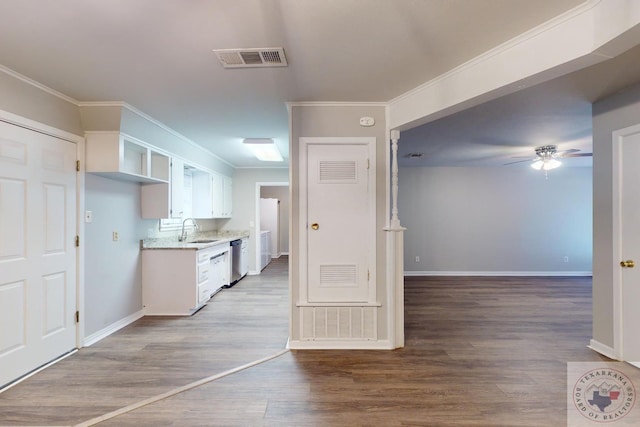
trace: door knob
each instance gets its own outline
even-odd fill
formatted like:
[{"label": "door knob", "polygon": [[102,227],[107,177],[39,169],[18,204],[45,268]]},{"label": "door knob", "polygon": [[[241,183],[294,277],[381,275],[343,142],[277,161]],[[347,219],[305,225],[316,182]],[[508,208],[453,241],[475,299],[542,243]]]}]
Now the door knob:
[{"label": "door knob", "polygon": [[311,226],[312,229],[314,230],[318,230],[319,228],[319,224],[317,223],[313,223]]},{"label": "door knob", "polygon": [[628,260],[624,261],[621,261],[620,264],[621,267],[632,268],[635,266],[635,262],[632,260]]}]

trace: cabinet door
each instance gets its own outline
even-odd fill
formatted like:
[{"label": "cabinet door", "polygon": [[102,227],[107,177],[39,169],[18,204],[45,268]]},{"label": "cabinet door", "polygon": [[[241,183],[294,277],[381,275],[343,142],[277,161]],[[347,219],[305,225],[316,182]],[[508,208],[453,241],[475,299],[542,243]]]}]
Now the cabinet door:
[{"label": "cabinet door", "polygon": [[192,189],[193,193],[192,204],[192,215],[196,218],[213,218],[211,189],[212,183],[211,178],[211,174],[207,172],[197,169],[192,170]]},{"label": "cabinet door", "polygon": [[225,217],[224,210],[224,197],[223,176],[216,174],[212,174],[212,203],[213,217],[218,218]]},{"label": "cabinet door", "polygon": [[184,162],[174,157],[171,162],[171,178],[170,185],[171,189],[170,206],[170,216],[173,218],[181,218],[184,213],[184,193],[185,189],[184,170]]},{"label": "cabinet door", "polygon": [[223,215],[226,217],[232,217],[232,179],[228,177],[223,177],[223,190],[224,204]]}]

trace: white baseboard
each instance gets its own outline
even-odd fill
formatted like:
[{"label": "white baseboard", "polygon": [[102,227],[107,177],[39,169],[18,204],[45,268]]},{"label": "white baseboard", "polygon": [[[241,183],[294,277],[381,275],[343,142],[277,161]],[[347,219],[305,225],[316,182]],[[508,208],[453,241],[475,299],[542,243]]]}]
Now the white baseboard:
[{"label": "white baseboard", "polygon": [[249,275],[260,275],[260,271],[251,270],[246,274]]},{"label": "white baseboard", "polygon": [[618,356],[616,355],[616,351],[612,348],[597,341],[591,338],[590,343],[587,347],[611,359],[615,360],[619,360]]},{"label": "white baseboard", "polygon": [[560,276],[564,277],[591,276],[593,272],[589,271],[405,271],[403,276],[408,277],[431,276],[507,276],[530,277],[556,277]]},{"label": "white baseboard", "polygon": [[289,252],[281,252],[281,256],[288,256],[289,254]]},{"label": "white baseboard", "polygon": [[317,340],[289,340],[287,343],[287,348],[294,350],[394,350],[392,343],[388,340]]},{"label": "white baseboard", "polygon": [[83,346],[86,347],[90,346],[134,322],[144,316],[144,310],[140,310],[108,326],[107,327],[88,336],[84,338]]}]

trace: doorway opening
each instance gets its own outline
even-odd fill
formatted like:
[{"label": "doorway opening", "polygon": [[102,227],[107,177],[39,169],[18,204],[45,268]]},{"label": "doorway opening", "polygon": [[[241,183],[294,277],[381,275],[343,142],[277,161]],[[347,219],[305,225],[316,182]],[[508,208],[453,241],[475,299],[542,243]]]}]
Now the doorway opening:
[{"label": "doorway opening", "polygon": [[255,264],[258,274],[273,259],[289,254],[290,217],[289,212],[290,201],[289,182],[257,182],[255,198],[256,214],[255,222],[256,236]]}]

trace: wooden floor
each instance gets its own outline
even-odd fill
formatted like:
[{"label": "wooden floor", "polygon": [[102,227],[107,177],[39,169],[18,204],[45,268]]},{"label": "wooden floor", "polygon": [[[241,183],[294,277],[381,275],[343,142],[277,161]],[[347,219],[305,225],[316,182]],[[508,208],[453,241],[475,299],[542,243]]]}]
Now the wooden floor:
[{"label": "wooden floor", "polygon": [[[566,426],[566,362],[606,360],[585,347],[591,336],[591,278],[492,278],[434,277],[406,279],[406,348],[394,351],[291,351],[275,359],[98,424],[102,426],[409,426]],[[191,318],[145,318],[0,395],[0,425],[66,425],[78,423],[210,375],[275,353],[284,347],[288,331],[286,259],[272,263],[262,275],[246,278],[235,287],[216,296],[206,308]]]}]

